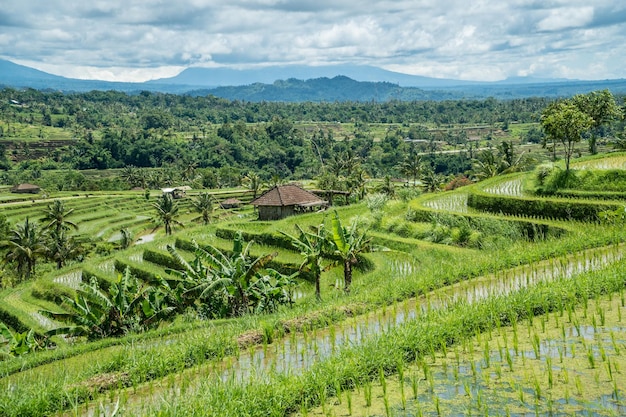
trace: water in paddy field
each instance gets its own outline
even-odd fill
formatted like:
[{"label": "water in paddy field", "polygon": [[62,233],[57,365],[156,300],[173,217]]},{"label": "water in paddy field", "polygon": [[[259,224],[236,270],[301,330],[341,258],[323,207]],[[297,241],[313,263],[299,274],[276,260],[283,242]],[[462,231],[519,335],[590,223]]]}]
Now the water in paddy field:
[{"label": "water in paddy field", "polygon": [[156,235],[156,233],[150,233],[152,234],[147,234],[140,237],[135,241],[135,244],[141,244],[151,242],[155,239]]},{"label": "water in paddy field", "polygon": [[[328,357],[344,347],[359,344],[371,337],[414,319],[426,311],[444,308],[448,305],[458,301],[475,302],[494,295],[503,295],[542,281],[568,278],[578,273],[598,269],[621,259],[624,255],[623,248],[612,247],[578,253],[565,259],[544,261],[536,264],[519,267],[456,284],[431,293],[427,296],[409,300],[381,310],[346,320],[345,322],[323,329],[300,333],[294,333],[269,345],[257,346],[241,351],[238,357],[229,358],[217,364],[208,365],[202,370],[196,370],[202,377],[185,384],[185,392],[190,393],[199,388],[204,379],[216,376],[225,381],[248,381],[250,377],[263,378],[271,373],[298,374],[320,360]],[[405,275],[414,273],[415,265],[405,262],[392,262],[389,267],[390,274]],[[171,395],[181,395],[180,386],[176,385],[153,394],[153,401]],[[140,406],[140,404],[132,405],[132,396],[124,407]],[[135,399],[143,404],[148,400],[144,397]],[[457,415],[465,415],[462,410]],[[115,406],[113,402],[106,407]],[[396,414],[409,416],[414,414]]]}]

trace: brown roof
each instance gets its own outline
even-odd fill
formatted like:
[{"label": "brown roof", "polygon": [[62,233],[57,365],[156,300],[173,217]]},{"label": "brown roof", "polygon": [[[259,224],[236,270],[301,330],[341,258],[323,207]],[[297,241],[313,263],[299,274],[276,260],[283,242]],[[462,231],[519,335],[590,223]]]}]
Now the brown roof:
[{"label": "brown roof", "polygon": [[234,198],[229,198],[221,202],[221,204],[242,204],[242,201],[238,199]]},{"label": "brown roof", "polygon": [[316,195],[297,186],[292,184],[277,186],[269,190],[253,201],[250,204],[257,206],[304,206],[323,205],[327,203],[326,201],[322,200]]},{"label": "brown roof", "polygon": [[40,190],[40,187],[36,185],[27,183],[24,183],[17,185],[12,188],[13,191],[17,191],[34,190]]}]

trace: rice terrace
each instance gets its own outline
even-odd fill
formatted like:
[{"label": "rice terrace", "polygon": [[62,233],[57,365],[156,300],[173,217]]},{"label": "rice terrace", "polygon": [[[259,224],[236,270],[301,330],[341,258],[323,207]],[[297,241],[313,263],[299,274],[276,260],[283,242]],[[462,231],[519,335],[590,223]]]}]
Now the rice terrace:
[{"label": "rice terrace", "polygon": [[4,89],[0,109],[0,416],[437,416],[626,415],[626,135],[623,98],[602,90],[559,100],[542,99],[375,103],[253,103],[145,92],[134,95],[110,92],[62,93]]}]

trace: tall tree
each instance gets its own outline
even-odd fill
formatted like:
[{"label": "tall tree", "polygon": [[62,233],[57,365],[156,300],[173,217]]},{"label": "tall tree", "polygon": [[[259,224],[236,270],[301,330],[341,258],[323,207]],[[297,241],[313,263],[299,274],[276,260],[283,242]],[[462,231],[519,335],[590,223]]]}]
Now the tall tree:
[{"label": "tall tree", "polygon": [[570,100],[563,100],[551,104],[542,112],[541,122],[546,134],[554,140],[563,143],[566,168],[569,172],[571,157],[574,151],[576,143],[580,142],[583,133],[589,130],[593,125],[594,121],[592,117],[582,111]]},{"label": "tall tree", "polygon": [[620,115],[619,109],[612,94],[608,89],[591,92],[587,94],[580,94],[573,97],[573,103],[583,112],[593,119],[589,141],[589,149],[592,154],[597,154],[597,139],[601,126],[609,123]]},{"label": "tall tree", "polygon": [[61,269],[65,264],[69,260],[77,259],[83,252],[83,248],[79,241],[78,241],[72,236],[67,236],[64,230],[58,236],[54,230],[49,236],[49,241],[45,247],[45,253],[48,258],[56,263],[57,269]]},{"label": "tall tree", "polygon": [[160,222],[164,225],[165,229],[166,235],[171,235],[172,231],[172,225],[176,225],[183,226],[176,218],[178,215],[179,206],[174,200],[171,194],[165,193],[156,202],[152,204],[157,212],[157,217]]},{"label": "tall tree", "polygon": [[253,172],[249,172],[243,179],[242,182],[245,187],[253,193],[253,199],[257,199],[256,198],[262,186],[262,181],[259,175]]},{"label": "tall tree", "polygon": [[45,229],[53,231],[57,236],[60,236],[61,232],[66,230],[73,229],[77,230],[78,226],[67,219],[74,211],[74,209],[67,209],[63,201],[59,200],[55,200],[50,204],[49,204],[43,214],[42,222],[47,223],[44,227]]},{"label": "tall tree", "polygon": [[5,262],[16,262],[18,274],[21,278],[29,278],[35,270],[36,260],[45,253],[44,234],[35,223],[30,222],[28,216],[24,223],[16,225],[11,231],[8,242],[6,244],[8,250],[5,255]]},{"label": "tall tree", "polygon": [[213,198],[210,194],[205,192],[200,194],[193,200],[192,199],[192,204],[195,210],[200,213],[203,221],[203,224],[206,225],[210,223],[212,212],[213,214],[214,207],[213,202],[214,204]]}]

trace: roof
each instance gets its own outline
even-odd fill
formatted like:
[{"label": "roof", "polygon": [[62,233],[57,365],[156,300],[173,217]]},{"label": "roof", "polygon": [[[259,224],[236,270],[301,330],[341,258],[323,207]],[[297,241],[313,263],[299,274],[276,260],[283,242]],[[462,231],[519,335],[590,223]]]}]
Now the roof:
[{"label": "roof", "polygon": [[221,202],[221,204],[242,204],[242,201],[238,199],[234,198],[229,198]]},{"label": "roof", "polygon": [[27,183],[23,183],[18,185],[17,185],[12,188],[13,191],[34,190],[39,190],[40,188],[39,186],[32,184]]},{"label": "roof", "polygon": [[328,203],[321,199],[316,195],[297,186],[292,184],[277,186],[269,190],[253,201],[250,204],[257,206],[305,206],[324,205]]}]

